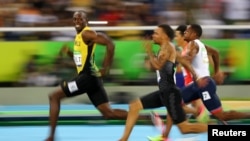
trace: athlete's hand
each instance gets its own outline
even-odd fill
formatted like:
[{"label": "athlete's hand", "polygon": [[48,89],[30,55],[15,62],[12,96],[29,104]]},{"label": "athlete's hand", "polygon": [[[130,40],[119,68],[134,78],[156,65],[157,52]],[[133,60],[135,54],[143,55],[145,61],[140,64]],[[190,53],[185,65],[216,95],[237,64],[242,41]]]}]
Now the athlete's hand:
[{"label": "athlete's hand", "polygon": [[109,69],[105,68],[103,68],[98,71],[100,72],[102,77],[103,77],[109,74]]},{"label": "athlete's hand", "polygon": [[68,48],[70,47],[65,46],[63,47],[63,51],[66,55],[68,53],[70,49]]},{"label": "athlete's hand", "polygon": [[223,84],[225,77],[224,73],[220,71],[216,73],[215,73],[213,77],[214,81],[215,79],[216,84],[221,85],[219,84]]},{"label": "athlete's hand", "polygon": [[61,55],[66,54],[68,53],[70,49],[69,48],[67,45],[64,45],[60,50],[60,52],[59,52]]},{"label": "athlete's hand", "polygon": [[196,80],[196,82],[199,88],[203,88],[204,87],[209,83],[209,79],[207,78],[198,78],[200,79]]},{"label": "athlete's hand", "polygon": [[144,44],[145,50],[147,53],[151,53],[152,51],[152,45],[150,41],[144,41]]}]

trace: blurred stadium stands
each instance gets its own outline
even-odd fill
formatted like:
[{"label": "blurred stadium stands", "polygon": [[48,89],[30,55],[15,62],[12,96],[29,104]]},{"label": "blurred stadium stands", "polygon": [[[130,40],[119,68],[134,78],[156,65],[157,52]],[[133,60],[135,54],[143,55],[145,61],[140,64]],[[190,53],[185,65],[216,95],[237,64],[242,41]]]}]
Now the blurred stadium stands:
[{"label": "blurred stadium stands", "polygon": [[[72,24],[72,13],[76,10],[83,10],[89,13],[90,20],[104,20],[109,22],[106,26],[131,26],[154,25],[162,23],[167,23],[171,25],[186,24],[196,22],[205,25],[221,25],[228,24],[233,25],[246,24],[250,24],[250,0],[242,0],[238,1],[232,0],[7,0],[9,1],[0,0],[1,5],[0,12],[0,27],[35,27],[48,26],[53,27],[64,26],[68,26]],[[2,40],[47,40],[57,38],[57,36],[68,36],[63,33],[55,33],[39,32],[31,33],[27,32],[23,33],[10,33],[1,33],[0,38]],[[204,38],[246,38],[250,37],[250,30],[244,30],[230,31],[224,30],[210,30],[204,34]],[[150,31],[128,31],[126,32],[110,32],[109,35],[116,39],[137,39],[146,34]]]},{"label": "blurred stadium stands", "polygon": [[[0,28],[15,27],[67,27],[72,25],[72,15],[75,10],[85,10],[89,15],[89,20],[96,21],[107,21],[109,24],[101,25],[106,27],[141,26],[154,26],[158,24],[165,23],[172,25],[195,23],[206,25],[250,25],[250,0],[242,0],[238,1],[232,0],[7,0],[0,0]],[[10,31],[4,32],[0,32],[0,44],[1,60],[9,57],[7,52],[12,52],[13,57],[6,61],[1,61],[0,66],[5,69],[0,70],[0,86],[56,86],[61,79],[68,79],[75,73],[73,63],[64,56],[58,56],[58,52],[62,46],[67,45],[72,46],[72,42],[75,32],[65,31],[58,31],[34,32],[28,31],[16,32]],[[102,31],[110,36],[117,42],[116,61],[111,71],[111,75],[104,80],[107,82],[125,85],[130,85],[134,84],[143,85],[150,85],[155,84],[155,78],[154,73],[144,69],[143,59],[144,55],[141,51],[139,40],[143,37],[152,33],[152,30],[137,30]],[[250,28],[238,29],[215,29],[204,29],[203,39],[209,44],[219,49],[221,56],[221,64],[223,71],[227,73],[226,84],[250,84],[250,76],[248,72],[250,68],[250,61],[249,52],[250,44],[247,40],[250,36]],[[126,47],[133,47],[133,53]],[[101,57],[97,58],[97,63],[101,61]],[[97,53],[102,54],[102,50],[98,50]],[[99,25],[92,24],[91,26],[95,27]],[[7,46],[12,48],[6,48]],[[128,56],[132,58],[126,58]]]}]

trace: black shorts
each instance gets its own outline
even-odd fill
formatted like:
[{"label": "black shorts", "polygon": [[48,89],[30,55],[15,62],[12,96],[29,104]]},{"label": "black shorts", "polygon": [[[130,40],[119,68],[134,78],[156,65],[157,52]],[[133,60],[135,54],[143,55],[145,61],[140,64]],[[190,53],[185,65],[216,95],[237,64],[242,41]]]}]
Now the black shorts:
[{"label": "black shorts", "polygon": [[80,74],[72,80],[70,81],[63,81],[61,84],[61,86],[64,92],[67,97],[72,97],[86,93],[93,104],[93,105],[97,107],[98,105],[109,102],[108,97],[103,85],[102,79],[99,77],[94,76],[87,73],[82,73]]},{"label": "black shorts", "polygon": [[158,108],[164,106],[165,106],[172,119],[174,124],[177,124],[182,122],[186,120],[186,115],[182,107],[182,100],[181,96],[180,91],[178,88],[174,87],[170,87],[167,89],[159,91],[161,90],[159,90],[151,93],[145,96],[141,97],[141,101],[144,109]]}]

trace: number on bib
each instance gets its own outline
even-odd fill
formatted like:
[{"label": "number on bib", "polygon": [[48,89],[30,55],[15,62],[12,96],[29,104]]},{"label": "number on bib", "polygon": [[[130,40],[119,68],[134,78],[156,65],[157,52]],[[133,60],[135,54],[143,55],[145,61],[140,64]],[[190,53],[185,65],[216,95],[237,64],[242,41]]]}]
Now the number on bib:
[{"label": "number on bib", "polygon": [[79,67],[82,66],[82,55],[80,54],[74,54],[74,60],[75,64]]},{"label": "number on bib", "polygon": [[78,87],[75,81],[70,82],[68,84],[68,88],[71,93],[72,93],[78,90]]},{"label": "number on bib", "polygon": [[202,91],[203,100],[205,101],[211,99],[211,97],[208,91],[204,91],[203,93]]}]

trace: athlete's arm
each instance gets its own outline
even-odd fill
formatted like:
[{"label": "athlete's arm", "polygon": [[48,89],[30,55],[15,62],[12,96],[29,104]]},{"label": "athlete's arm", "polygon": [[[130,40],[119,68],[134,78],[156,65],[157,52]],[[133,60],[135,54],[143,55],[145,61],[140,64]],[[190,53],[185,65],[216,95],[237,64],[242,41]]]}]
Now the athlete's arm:
[{"label": "athlete's arm", "polygon": [[106,54],[104,58],[104,60],[102,66],[103,68],[99,71],[101,71],[102,75],[104,75],[108,72],[110,67],[111,67],[113,61],[115,46],[112,40],[106,35],[102,33],[97,33],[93,31],[89,30],[87,30],[82,33],[82,35],[83,39],[86,44],[90,46],[94,44],[95,43],[103,45],[106,47]]},{"label": "athlete's arm", "polygon": [[[176,65],[176,73],[183,73],[182,70],[182,66],[177,60],[178,63]],[[176,52],[180,57],[181,55],[181,51],[176,50],[178,51]]]},{"label": "athlete's arm", "polygon": [[181,65],[187,69],[189,72],[190,70],[190,74],[191,73],[194,80],[197,80],[198,77],[195,71],[192,66],[186,58],[181,56],[182,55],[178,54],[176,56],[176,61],[180,63],[181,63]]},{"label": "athlete's arm", "polygon": [[157,57],[154,56],[150,53],[148,53],[149,57],[149,61],[150,61],[152,67],[156,70],[160,70],[162,68],[166,61],[167,60],[166,55],[167,54],[162,54]]},{"label": "athlete's arm", "polygon": [[[203,79],[198,78],[200,77],[198,76],[197,75],[190,62],[191,62],[195,55],[197,51],[196,46],[196,44],[193,44],[193,47],[189,46],[191,47],[189,55],[190,56],[184,57],[183,57],[178,54],[177,53],[176,60],[180,63],[187,69],[191,72],[194,82],[198,82],[197,83],[199,87],[203,87],[207,85],[208,81],[207,80],[202,78]],[[186,58],[188,57],[188,59]]]},{"label": "athlete's arm", "polygon": [[166,62],[166,61],[168,58],[165,52],[161,51],[160,51],[158,56],[156,57],[153,52],[152,50],[152,46],[150,42],[148,41],[146,41],[144,47],[145,45],[146,53],[148,54],[149,60],[153,69],[158,70],[160,70]]},{"label": "athlete's arm", "polygon": [[219,55],[219,54],[218,50],[215,49],[206,45],[205,45],[208,55],[211,55],[212,57],[212,58],[214,65],[214,70],[215,74],[219,72],[220,68],[219,70],[220,65],[219,58],[220,60]]},{"label": "athlete's arm", "polygon": [[64,45],[61,49],[59,53],[59,54],[61,57],[63,53],[67,54],[69,57],[73,58],[73,53],[67,45]]},{"label": "athlete's arm", "polygon": [[212,57],[213,62],[214,66],[214,73],[213,77],[217,84],[222,84],[224,80],[224,75],[220,70],[219,54],[218,50],[215,49],[206,45],[205,46],[209,56],[210,54]]},{"label": "athlete's arm", "polygon": [[197,53],[198,53],[199,49],[198,45],[193,41],[190,41],[188,46],[187,47],[187,51],[185,57],[184,55],[185,59],[186,59],[190,61],[191,63],[193,59]]}]

